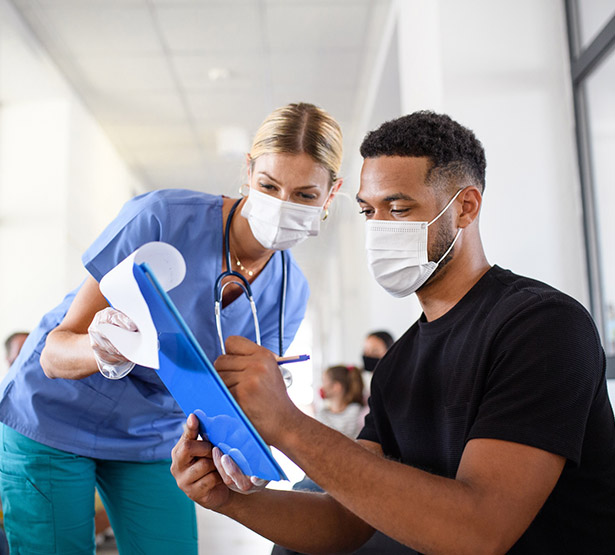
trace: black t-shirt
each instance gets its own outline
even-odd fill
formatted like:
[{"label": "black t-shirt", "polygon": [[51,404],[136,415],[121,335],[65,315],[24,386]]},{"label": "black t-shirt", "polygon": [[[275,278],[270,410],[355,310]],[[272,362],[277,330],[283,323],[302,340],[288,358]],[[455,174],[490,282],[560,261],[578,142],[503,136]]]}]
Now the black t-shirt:
[{"label": "black t-shirt", "polygon": [[473,438],[492,438],[530,445],[567,458],[562,475],[538,515],[509,553],[560,553],[615,554],[615,423],[606,388],[604,353],[594,323],[585,309],[574,299],[538,281],[523,278],[494,265],[451,311],[430,323],[422,316],[395,344],[377,366],[371,385],[370,412],[358,438],[380,443],[386,456],[436,474],[454,478],[466,443]]}]

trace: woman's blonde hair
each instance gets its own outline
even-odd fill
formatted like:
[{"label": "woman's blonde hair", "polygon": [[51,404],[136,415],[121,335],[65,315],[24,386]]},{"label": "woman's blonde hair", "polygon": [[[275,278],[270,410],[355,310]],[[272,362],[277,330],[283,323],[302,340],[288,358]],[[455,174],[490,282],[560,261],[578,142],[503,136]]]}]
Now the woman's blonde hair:
[{"label": "woman's blonde hair", "polygon": [[260,156],[271,153],[306,154],[329,171],[332,183],[337,179],[341,165],[343,152],[341,128],[332,116],[322,109],[312,104],[306,103],[292,103],[275,110],[264,120],[255,135],[250,153],[252,163]]}]

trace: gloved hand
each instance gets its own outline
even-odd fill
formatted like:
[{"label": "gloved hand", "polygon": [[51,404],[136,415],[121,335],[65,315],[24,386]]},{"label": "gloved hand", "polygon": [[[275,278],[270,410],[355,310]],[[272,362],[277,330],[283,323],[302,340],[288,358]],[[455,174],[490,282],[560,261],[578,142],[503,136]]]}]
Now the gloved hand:
[{"label": "gloved hand", "polygon": [[88,333],[91,346],[94,352],[95,358],[100,372],[108,379],[119,379],[124,377],[134,368],[135,364],[124,357],[113,345],[100,328],[100,324],[110,324],[134,332],[138,331],[136,326],[128,316],[121,312],[110,307],[108,307],[96,313],[93,320],[88,329]]},{"label": "gloved hand", "polygon": [[229,455],[224,454],[218,447],[214,447],[212,452],[214,464],[226,486],[233,491],[243,494],[252,494],[265,488],[269,481],[252,476],[250,477],[245,475]]}]

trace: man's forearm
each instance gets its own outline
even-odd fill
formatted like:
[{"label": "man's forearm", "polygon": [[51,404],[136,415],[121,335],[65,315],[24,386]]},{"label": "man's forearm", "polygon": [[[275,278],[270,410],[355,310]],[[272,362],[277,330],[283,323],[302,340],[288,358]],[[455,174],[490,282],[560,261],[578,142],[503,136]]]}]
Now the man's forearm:
[{"label": "man's forearm", "polygon": [[218,512],[239,522],[261,535],[280,545],[295,551],[306,553],[330,553],[354,551],[372,536],[373,529],[359,519],[326,494],[306,492],[267,490],[250,495],[244,495],[233,492],[230,499]]},{"label": "man's forearm", "polygon": [[[508,551],[529,526],[557,483],[565,463],[564,457],[529,445],[493,438],[471,438],[465,446],[454,478],[447,478],[383,458],[381,446],[374,442],[357,443],[302,413],[285,394],[278,367],[271,352],[239,336],[227,339],[227,354],[217,358],[215,365],[222,378],[266,442],[280,449],[342,506],[372,527],[421,552],[440,553],[498,553]],[[311,534],[314,527],[301,526],[307,518],[319,523],[325,520],[320,513],[304,506],[290,520],[293,526],[299,526],[297,537]],[[262,509],[271,518],[288,518],[284,512],[275,512],[275,502]],[[199,488],[186,470],[182,482],[189,492]],[[270,537],[261,526],[249,522],[245,514],[235,514],[241,521]],[[181,459],[189,459],[188,452]]]},{"label": "man's forearm", "polygon": [[423,552],[463,552],[464,548],[471,553],[494,552],[493,541],[499,539],[484,527],[490,522],[483,518],[486,512],[480,505],[481,496],[461,481],[444,478],[386,459],[371,452],[354,441],[306,416],[302,416],[299,422],[288,423],[287,432],[276,446],[303,469],[315,481],[342,505],[375,528],[402,543]]}]

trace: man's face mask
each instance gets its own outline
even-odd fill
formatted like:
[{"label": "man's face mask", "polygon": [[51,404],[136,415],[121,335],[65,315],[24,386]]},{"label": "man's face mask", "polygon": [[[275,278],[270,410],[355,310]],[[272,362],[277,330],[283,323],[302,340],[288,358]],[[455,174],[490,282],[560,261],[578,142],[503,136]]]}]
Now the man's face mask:
[{"label": "man's face mask", "polygon": [[249,193],[241,213],[248,221],[253,235],[262,246],[268,249],[279,250],[289,249],[303,241],[308,237],[317,235],[320,229],[323,206],[310,206],[281,200],[275,197],[250,188]]},{"label": "man's face mask", "polygon": [[428,227],[440,218],[452,204],[463,189],[460,189],[438,215],[430,222],[414,221],[367,220],[366,225],[366,246],[368,262],[371,273],[379,284],[394,297],[405,297],[418,290],[429,278],[452,249],[462,230],[460,228],[450,246],[437,262],[428,260]]}]

